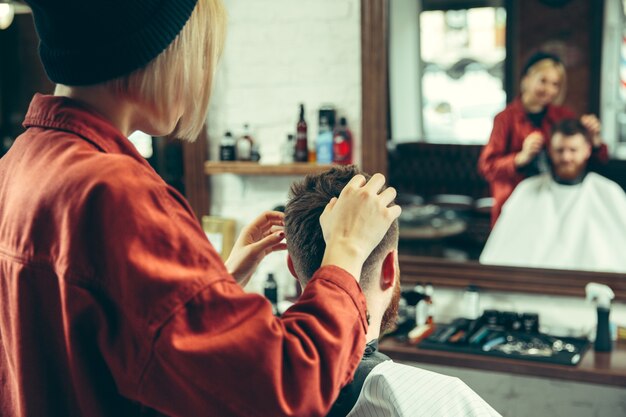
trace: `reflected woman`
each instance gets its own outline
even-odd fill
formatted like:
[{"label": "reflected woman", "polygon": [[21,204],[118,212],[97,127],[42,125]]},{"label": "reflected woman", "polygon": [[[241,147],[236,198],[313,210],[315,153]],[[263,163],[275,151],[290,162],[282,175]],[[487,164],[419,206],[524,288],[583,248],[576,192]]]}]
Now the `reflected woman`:
[{"label": "reflected woman", "polygon": [[[493,129],[488,143],[481,153],[478,164],[479,171],[489,183],[494,201],[492,211],[491,226],[495,224],[503,205],[516,187],[523,179],[548,170],[546,151],[546,138],[550,137],[552,127],[561,120],[575,117],[574,112],[561,105],[566,91],[566,72],[561,60],[555,55],[543,52],[537,52],[529,58],[522,71],[521,94],[495,117]],[[600,136],[600,123],[596,116],[588,114],[582,116],[580,120],[590,133],[593,141],[593,150],[592,159],[605,163],[608,159],[607,148]]]}]

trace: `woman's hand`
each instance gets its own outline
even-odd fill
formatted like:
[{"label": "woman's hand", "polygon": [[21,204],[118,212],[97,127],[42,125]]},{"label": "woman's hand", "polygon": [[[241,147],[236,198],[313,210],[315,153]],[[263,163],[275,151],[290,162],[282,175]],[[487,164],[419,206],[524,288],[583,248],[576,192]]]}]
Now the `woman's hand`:
[{"label": "woman's hand", "polygon": [[537,154],[540,153],[544,146],[544,138],[542,133],[538,131],[534,131],[525,138],[522,146],[522,150],[515,156],[515,165],[518,167],[522,167],[528,165]]},{"label": "woman's hand", "polygon": [[601,125],[599,119],[595,115],[591,114],[586,114],[580,117],[580,121],[590,134],[592,141],[593,147],[598,147],[602,145],[603,141],[600,135],[601,129]]},{"label": "woman's hand", "polygon": [[359,281],[363,263],[387,232],[391,224],[401,213],[401,207],[396,205],[388,207],[396,195],[396,190],[390,187],[380,192],[385,182],[385,177],[380,174],[374,174],[367,184],[364,176],[358,175],[352,178],[342,191],[338,199],[334,198],[329,202],[320,218],[320,222],[326,244],[326,249],[321,265],[336,265],[350,272]]},{"label": "woman's hand", "polygon": [[263,258],[268,254],[277,251],[286,249],[286,243],[282,242],[285,236],[283,231],[284,221],[284,213],[276,211],[268,211],[263,213],[242,230],[228,258],[225,263],[227,269],[239,284],[243,287],[248,283],[252,275]]}]

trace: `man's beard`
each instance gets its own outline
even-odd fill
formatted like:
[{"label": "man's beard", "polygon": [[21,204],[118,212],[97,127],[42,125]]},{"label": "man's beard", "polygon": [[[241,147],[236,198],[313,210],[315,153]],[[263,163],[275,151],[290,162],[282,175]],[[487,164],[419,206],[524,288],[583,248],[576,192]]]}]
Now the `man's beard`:
[{"label": "man's beard", "polygon": [[401,296],[401,289],[399,279],[399,274],[397,274],[394,287],[391,301],[382,318],[380,331],[381,335],[390,330],[395,326],[398,314],[399,301]]},{"label": "man's beard", "polygon": [[580,164],[576,164],[564,164],[560,166],[558,165],[553,168],[554,173],[558,179],[567,180],[574,180],[578,178],[585,172],[586,168],[586,163]]}]

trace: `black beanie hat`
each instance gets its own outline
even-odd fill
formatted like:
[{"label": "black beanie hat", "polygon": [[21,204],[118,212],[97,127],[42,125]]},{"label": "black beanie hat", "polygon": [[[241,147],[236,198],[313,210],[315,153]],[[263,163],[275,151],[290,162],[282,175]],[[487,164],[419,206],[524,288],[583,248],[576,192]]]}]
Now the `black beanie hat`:
[{"label": "black beanie hat", "polygon": [[25,0],[32,9],[36,28],[40,39],[39,52],[41,60],[48,76],[52,82],[73,86],[96,84],[122,76],[146,65],[169,46],[179,33],[189,18],[198,0]]},{"label": "black beanie hat", "polygon": [[529,57],[523,68],[521,76],[526,76],[530,68],[536,63],[545,59],[549,59],[557,63],[562,63],[561,59],[557,55],[550,53],[542,51],[538,51]]}]

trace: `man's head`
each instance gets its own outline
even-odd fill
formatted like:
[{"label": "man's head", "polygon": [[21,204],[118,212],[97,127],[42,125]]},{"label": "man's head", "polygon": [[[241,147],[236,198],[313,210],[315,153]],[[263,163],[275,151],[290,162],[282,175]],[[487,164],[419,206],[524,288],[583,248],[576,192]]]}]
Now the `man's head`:
[{"label": "man's head", "polygon": [[[289,198],[285,208],[285,231],[289,256],[289,268],[304,288],[321,264],[325,249],[325,243],[319,219],[329,201],[334,197],[338,197],[345,186],[355,175],[362,174],[369,180],[370,176],[360,171],[354,166],[335,167],[321,174],[310,175],[292,185]],[[397,258],[398,224],[394,221],[387,233],[364,263],[360,280],[360,284],[366,297],[371,315],[375,313],[377,307],[371,304],[384,304],[382,311],[384,311],[382,330],[387,329],[395,320],[400,292]]]},{"label": "man's head", "polygon": [[591,140],[586,129],[578,119],[565,119],[554,126],[551,140],[549,148],[549,154],[555,176],[564,180],[574,180],[578,178],[585,172],[588,160],[591,154],[592,147]]}]

